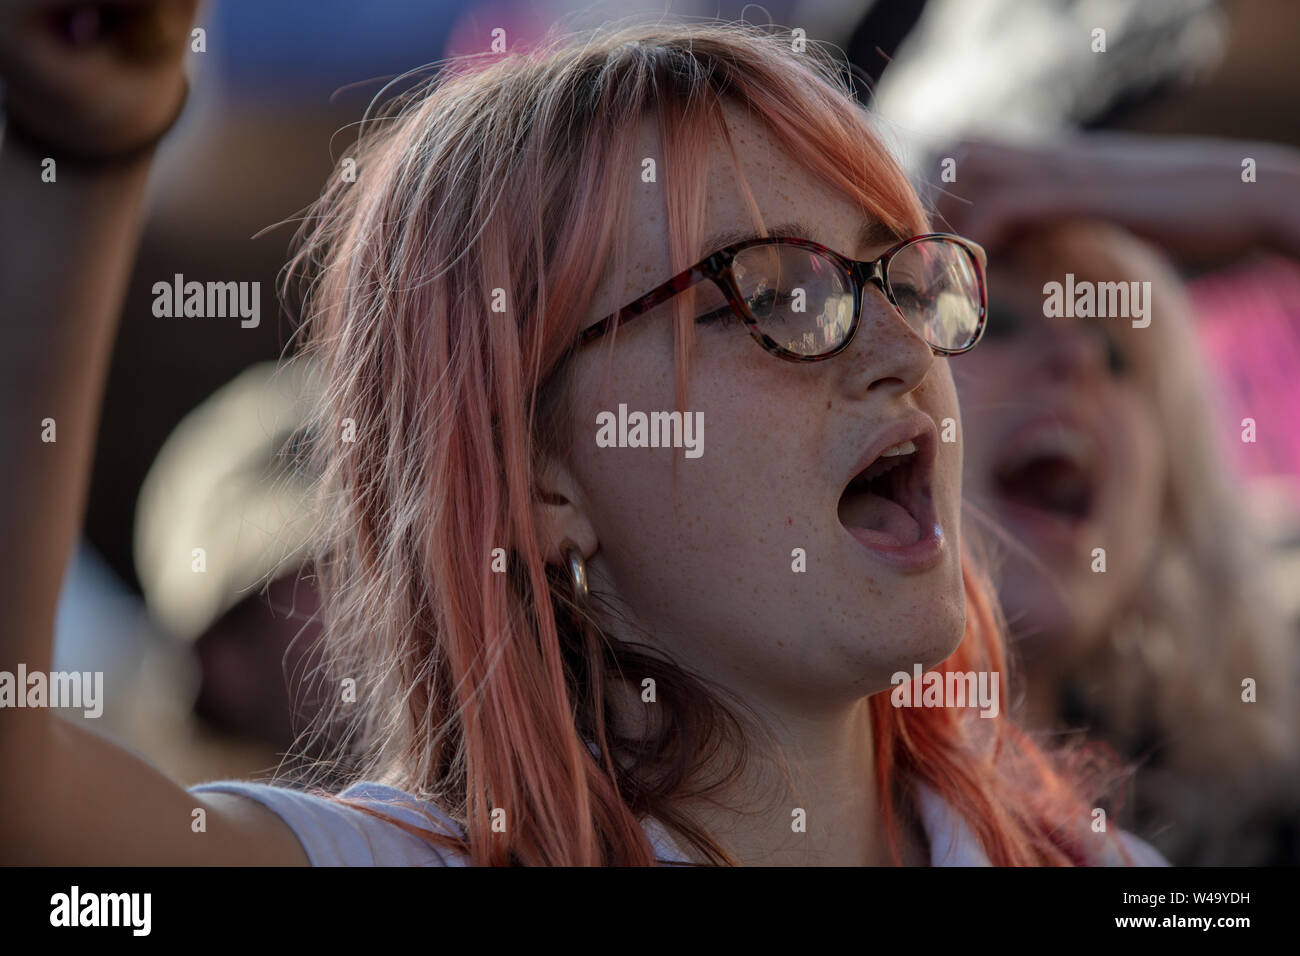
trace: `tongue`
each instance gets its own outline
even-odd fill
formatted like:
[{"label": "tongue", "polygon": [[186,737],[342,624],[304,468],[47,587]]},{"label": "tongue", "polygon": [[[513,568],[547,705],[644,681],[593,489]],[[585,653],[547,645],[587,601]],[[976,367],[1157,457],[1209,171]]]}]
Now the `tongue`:
[{"label": "tongue", "polygon": [[845,527],[876,532],[880,537],[881,543],[897,546],[913,544],[921,539],[921,530],[917,522],[909,512],[895,501],[873,493],[855,492],[846,495],[840,502],[839,511],[840,518]]}]

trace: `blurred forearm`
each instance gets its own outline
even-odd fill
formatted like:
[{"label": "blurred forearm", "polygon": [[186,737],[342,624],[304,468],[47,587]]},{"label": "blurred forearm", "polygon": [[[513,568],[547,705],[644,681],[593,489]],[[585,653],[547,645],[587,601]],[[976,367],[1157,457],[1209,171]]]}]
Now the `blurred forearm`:
[{"label": "blurred forearm", "polygon": [[[147,156],[124,166],[90,172],[59,163],[56,182],[41,182],[41,158],[19,142],[0,143],[0,298],[4,311],[0,352],[0,432],[6,465],[0,472],[0,538],[5,544],[0,562],[0,606],[6,609],[0,630],[0,670],[11,670],[19,660],[31,669],[48,670],[56,604],[64,571],[82,522],[104,384],[120,310],[139,235],[149,163]],[[54,420],[54,441],[43,441],[46,418]]]}]

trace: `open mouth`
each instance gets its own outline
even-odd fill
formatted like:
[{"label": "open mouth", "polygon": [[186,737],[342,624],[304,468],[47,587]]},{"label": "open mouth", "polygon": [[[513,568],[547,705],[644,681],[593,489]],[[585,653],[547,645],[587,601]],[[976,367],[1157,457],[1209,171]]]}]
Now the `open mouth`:
[{"label": "open mouth", "polygon": [[1093,448],[1090,441],[1078,430],[1064,426],[1038,431],[1006,457],[993,476],[997,492],[1005,502],[1071,524],[1080,524],[1087,521],[1093,513],[1096,495]]},{"label": "open mouth", "polygon": [[874,543],[897,548],[915,544],[933,535],[935,526],[930,483],[934,451],[929,434],[919,434],[884,450],[848,483],[838,502],[838,516],[845,528]]}]

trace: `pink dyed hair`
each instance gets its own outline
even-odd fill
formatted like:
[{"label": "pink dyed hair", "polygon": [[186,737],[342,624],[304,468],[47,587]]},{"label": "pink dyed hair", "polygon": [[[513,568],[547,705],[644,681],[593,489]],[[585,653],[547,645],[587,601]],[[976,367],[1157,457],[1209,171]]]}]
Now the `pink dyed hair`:
[{"label": "pink dyed hair", "polygon": [[[873,217],[903,233],[925,231],[925,212],[829,55],[814,43],[796,55],[789,35],[744,25],[638,26],[553,38],[527,52],[487,64],[456,60],[440,77],[365,124],[353,183],[336,174],[304,225],[285,289],[299,287],[323,395],[313,424],[322,468],[320,579],[330,674],[357,680],[358,703],[337,705],[355,776],[395,785],[446,810],[465,833],[416,832],[481,864],[650,864],[655,859],[639,819],[652,814],[686,836],[706,858],[728,864],[728,853],[676,811],[679,798],[717,788],[738,773],[747,741],[745,723],[699,680],[656,656],[610,640],[569,602],[566,577],[545,564],[530,507],[539,455],[567,449],[566,358],[606,264],[623,265],[627,194],[641,165],[633,150],[637,124],[645,115],[658,118],[673,266],[680,269],[699,257],[706,135],[710,125],[726,134],[718,104],[726,98],[762,118],[779,144]],[[905,781],[922,778],[968,821],[995,864],[1078,863],[1089,859],[1088,809],[1075,770],[1040,751],[1004,717],[972,722],[968,711],[895,709],[884,692],[872,700],[880,799],[897,860]],[[1004,669],[1001,622],[978,561],[963,556],[969,622],[959,649],[943,668]],[[647,747],[613,734],[609,690],[622,673],[654,674],[660,687],[661,729]],[[684,408],[691,332],[689,295],[675,300],[678,403]],[[734,743],[733,774],[696,790],[695,770],[723,739]],[[492,808],[511,808],[507,834],[491,833]],[[491,554],[499,546],[509,554],[509,574],[492,573]],[[492,290],[503,290],[510,321],[491,311]],[[340,440],[352,421],[356,440]]]}]

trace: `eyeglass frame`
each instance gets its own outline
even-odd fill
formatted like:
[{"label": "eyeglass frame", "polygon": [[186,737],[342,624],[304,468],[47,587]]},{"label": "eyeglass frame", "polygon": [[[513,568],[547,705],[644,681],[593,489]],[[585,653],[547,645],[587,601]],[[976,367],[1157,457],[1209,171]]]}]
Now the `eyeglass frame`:
[{"label": "eyeglass frame", "polygon": [[[979,314],[976,328],[968,344],[958,349],[947,349],[925,342],[939,356],[961,355],[973,348],[982,338],[988,315],[987,284],[986,280],[987,254],[980,245],[959,235],[948,233],[923,233],[901,240],[874,260],[855,260],[812,240],[782,236],[756,237],[734,243],[717,250],[615,312],[602,318],[580,332],[572,348],[576,351],[610,331],[704,280],[712,280],[723,294],[731,310],[746,327],[752,337],[768,352],[788,361],[813,362],[828,360],[846,350],[857,334],[868,284],[876,285],[911,328],[889,287],[887,271],[890,262],[901,250],[921,241],[936,239],[952,241],[970,255],[976,266],[975,272],[979,290]],[[805,355],[785,349],[759,329],[759,322],[745,305],[731,268],[737,253],[758,245],[787,245],[811,250],[835,262],[850,278],[854,299],[852,320],[843,341],[830,352]]]}]

